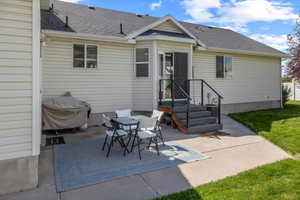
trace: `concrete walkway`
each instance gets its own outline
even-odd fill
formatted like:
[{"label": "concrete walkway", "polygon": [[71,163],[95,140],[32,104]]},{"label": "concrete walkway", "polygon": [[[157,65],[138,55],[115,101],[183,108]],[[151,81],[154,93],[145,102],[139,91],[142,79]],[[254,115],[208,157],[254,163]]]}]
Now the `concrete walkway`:
[{"label": "concrete walkway", "polygon": [[230,136],[221,136],[217,138],[200,137],[195,135],[184,135],[168,127],[164,127],[164,133],[168,140],[180,140],[181,143],[204,153],[210,157],[209,159],[183,164],[154,171],[117,179],[99,184],[82,188],[61,193],[56,193],[55,189],[53,169],[53,153],[51,149],[43,151],[40,158],[40,181],[39,188],[32,190],[8,195],[0,197],[1,200],[40,200],[97,200],[101,199],[110,200],[117,200],[121,199],[126,200],[145,200],[179,191],[221,179],[226,177],[235,175],[243,171],[290,157],[287,153],[263,138],[257,135],[247,128],[226,116],[223,116],[224,132],[230,133]]}]

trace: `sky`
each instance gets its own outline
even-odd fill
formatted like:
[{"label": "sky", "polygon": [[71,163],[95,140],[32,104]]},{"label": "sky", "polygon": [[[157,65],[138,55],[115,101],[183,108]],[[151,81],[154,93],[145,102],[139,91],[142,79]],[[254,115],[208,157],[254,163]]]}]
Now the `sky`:
[{"label": "sky", "polygon": [[238,32],[282,51],[286,51],[287,47],[286,35],[292,33],[296,20],[300,13],[300,0],[64,0],[62,1],[84,4],[91,6],[106,8],[130,12],[140,14],[148,14],[151,16],[161,17],[169,14],[175,17],[177,20],[186,21],[199,24],[228,28]]}]

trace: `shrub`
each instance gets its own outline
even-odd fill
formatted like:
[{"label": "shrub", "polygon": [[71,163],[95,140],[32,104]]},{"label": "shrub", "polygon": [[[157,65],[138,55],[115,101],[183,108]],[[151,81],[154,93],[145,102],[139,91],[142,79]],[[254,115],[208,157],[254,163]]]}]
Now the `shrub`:
[{"label": "shrub", "polygon": [[291,96],[291,88],[290,88],[286,86],[282,86],[282,98],[283,106],[285,106],[287,102],[288,101],[290,96]]}]

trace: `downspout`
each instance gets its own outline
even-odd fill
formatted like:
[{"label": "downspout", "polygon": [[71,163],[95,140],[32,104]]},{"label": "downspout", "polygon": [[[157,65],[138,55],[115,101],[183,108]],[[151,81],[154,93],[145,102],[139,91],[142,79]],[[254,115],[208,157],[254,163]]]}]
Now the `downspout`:
[{"label": "downspout", "polygon": [[157,97],[158,89],[157,91],[158,85],[158,56],[157,45],[157,41],[154,40],[153,43],[153,50],[152,54],[153,58],[153,65],[152,63],[153,68],[152,73],[153,89],[153,109],[157,109],[158,98]]}]

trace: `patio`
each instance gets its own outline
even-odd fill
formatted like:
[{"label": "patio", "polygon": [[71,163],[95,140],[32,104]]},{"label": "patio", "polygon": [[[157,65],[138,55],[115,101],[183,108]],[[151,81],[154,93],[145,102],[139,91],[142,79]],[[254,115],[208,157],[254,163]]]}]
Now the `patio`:
[{"label": "patio", "polygon": [[[67,191],[67,192],[56,193],[54,177],[53,158],[53,147],[47,147],[42,150],[40,158],[39,173],[39,188],[32,190],[8,195],[0,197],[0,199],[11,200],[19,199],[26,200],[40,199],[51,200],[72,200],[87,199],[92,200],[104,199],[108,200],[115,199],[120,199],[121,194],[123,199],[138,200],[155,198],[155,197],[171,193],[234,175],[240,172],[265,164],[273,162],[289,157],[285,152],[227,116],[223,116],[224,132],[231,134],[227,136],[210,137],[195,135],[185,135],[167,126],[163,126],[163,131],[166,141],[175,141],[192,149],[203,153],[209,157],[209,159],[202,160],[142,173],[108,181],[102,183]],[[64,136],[67,144],[84,140],[102,138],[106,135],[103,134],[104,129],[101,127],[91,127],[87,131],[74,134],[68,134]]]}]

